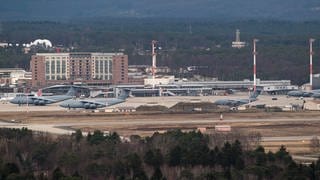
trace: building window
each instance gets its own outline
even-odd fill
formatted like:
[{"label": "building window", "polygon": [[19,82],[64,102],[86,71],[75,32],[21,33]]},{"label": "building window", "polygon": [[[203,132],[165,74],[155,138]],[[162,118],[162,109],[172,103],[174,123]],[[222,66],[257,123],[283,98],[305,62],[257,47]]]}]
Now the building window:
[{"label": "building window", "polygon": [[66,61],[64,60],[62,60],[62,73],[65,73],[66,71]]},{"label": "building window", "polygon": [[100,63],[100,73],[103,73],[103,61],[99,61]]},{"label": "building window", "polygon": [[50,62],[48,61],[46,61],[46,74],[50,74]]},{"label": "building window", "polygon": [[55,74],[55,61],[51,61],[51,74]]},{"label": "building window", "polygon": [[112,73],[112,61],[109,61],[109,73]]},{"label": "building window", "polygon": [[60,61],[57,61],[57,64],[56,71],[57,69],[56,73],[60,73]]},{"label": "building window", "polygon": [[108,70],[108,65],[109,61],[104,61],[105,65],[105,71],[107,74]]}]

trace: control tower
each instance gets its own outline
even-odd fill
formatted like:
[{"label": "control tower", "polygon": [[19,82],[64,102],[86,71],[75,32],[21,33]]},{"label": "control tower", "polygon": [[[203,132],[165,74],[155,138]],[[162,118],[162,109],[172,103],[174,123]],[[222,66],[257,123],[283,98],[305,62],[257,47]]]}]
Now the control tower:
[{"label": "control tower", "polygon": [[236,31],[236,40],[232,42],[232,47],[235,48],[240,48],[238,49],[245,47],[246,46],[246,42],[241,42],[240,39],[240,31],[238,28]]}]

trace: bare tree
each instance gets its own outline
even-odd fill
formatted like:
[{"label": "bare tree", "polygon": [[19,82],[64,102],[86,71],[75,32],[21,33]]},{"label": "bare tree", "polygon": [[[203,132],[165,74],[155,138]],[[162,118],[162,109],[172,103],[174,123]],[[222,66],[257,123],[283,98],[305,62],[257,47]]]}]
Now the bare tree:
[{"label": "bare tree", "polygon": [[310,141],[310,147],[311,151],[316,152],[318,152],[320,148],[320,141],[317,136],[313,136],[311,140]]},{"label": "bare tree", "polygon": [[251,132],[249,133],[247,139],[248,137],[248,143],[252,146],[250,147],[255,148],[260,145],[262,137],[260,132]]}]

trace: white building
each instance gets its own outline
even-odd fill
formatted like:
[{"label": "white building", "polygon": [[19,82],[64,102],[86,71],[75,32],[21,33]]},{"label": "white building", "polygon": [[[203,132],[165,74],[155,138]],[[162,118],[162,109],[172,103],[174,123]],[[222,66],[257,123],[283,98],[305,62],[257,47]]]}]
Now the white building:
[{"label": "white building", "polygon": [[174,76],[157,76],[156,78],[152,78],[152,77],[144,79],[144,85],[147,86],[163,85],[165,85],[172,84],[174,81],[175,80]]},{"label": "white building", "polygon": [[1,43],[0,41],[0,46],[1,48],[5,48],[9,46],[9,44],[7,43]]},{"label": "white building", "polygon": [[238,49],[245,47],[246,46],[246,42],[241,42],[240,39],[240,31],[238,28],[236,31],[236,40],[232,42],[232,47],[235,48],[240,48]]},{"label": "white building", "polygon": [[31,82],[32,76],[31,72],[28,72],[22,69],[18,68],[3,68],[5,69],[0,69],[0,83],[2,86],[9,85],[17,85],[19,80],[30,80]]}]

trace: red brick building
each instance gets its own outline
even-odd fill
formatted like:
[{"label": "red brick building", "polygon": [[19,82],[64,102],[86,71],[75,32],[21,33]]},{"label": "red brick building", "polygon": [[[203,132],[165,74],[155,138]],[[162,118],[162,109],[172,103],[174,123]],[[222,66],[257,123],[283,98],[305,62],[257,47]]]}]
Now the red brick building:
[{"label": "red brick building", "polygon": [[40,88],[51,85],[61,84],[82,83],[90,85],[125,84],[123,83],[128,83],[128,56],[121,53],[96,53],[77,52],[73,53],[38,53],[31,58],[30,65],[32,73],[32,87],[36,88]]}]

